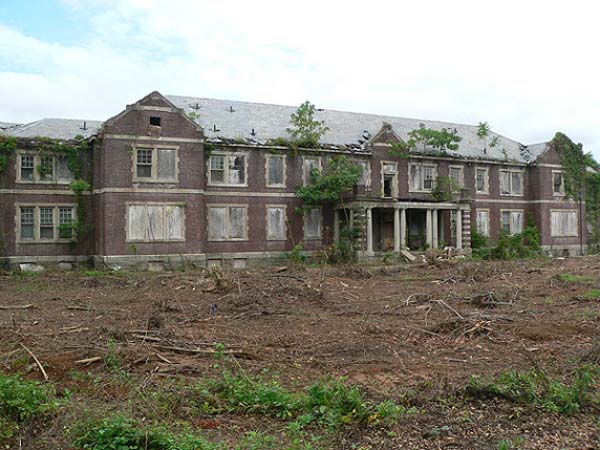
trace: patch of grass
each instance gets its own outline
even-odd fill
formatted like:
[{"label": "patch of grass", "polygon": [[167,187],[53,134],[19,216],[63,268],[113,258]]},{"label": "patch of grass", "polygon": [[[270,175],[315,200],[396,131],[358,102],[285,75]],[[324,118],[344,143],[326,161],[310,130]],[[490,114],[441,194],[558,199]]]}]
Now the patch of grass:
[{"label": "patch of grass", "polygon": [[600,289],[594,289],[587,292],[582,297],[588,300],[596,300],[600,299]]},{"label": "patch of grass", "polygon": [[593,277],[584,275],[565,274],[561,274],[557,277],[562,281],[570,283],[585,282],[592,282],[596,280]]},{"label": "patch of grass", "polygon": [[542,371],[537,369],[522,373],[512,371],[504,373],[492,381],[483,381],[476,377],[472,377],[466,389],[467,396],[474,398],[501,398],[515,403],[532,404],[551,412],[566,414],[572,414],[594,402],[596,383],[600,370],[593,366],[583,366],[577,370],[570,385],[550,378]]},{"label": "patch of grass", "polygon": [[600,316],[600,311],[589,309],[587,309],[580,312],[580,316],[585,319],[590,320],[597,320]]},{"label": "patch of grass", "polygon": [[127,275],[127,272],[118,270],[85,270],[84,272],[83,270],[83,275],[89,277],[100,278],[114,276],[123,276]]},{"label": "patch of grass", "polygon": [[500,440],[496,446],[497,450],[515,450],[519,448],[524,444],[524,440],[521,436],[512,440],[506,439]]}]

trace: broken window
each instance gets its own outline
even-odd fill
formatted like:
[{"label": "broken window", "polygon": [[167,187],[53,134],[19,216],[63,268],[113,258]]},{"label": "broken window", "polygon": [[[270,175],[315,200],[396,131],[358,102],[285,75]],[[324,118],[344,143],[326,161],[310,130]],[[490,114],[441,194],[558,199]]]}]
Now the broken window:
[{"label": "broken window", "polygon": [[435,174],[435,166],[426,164],[411,164],[409,170],[409,184],[411,192],[431,192],[433,189]]},{"label": "broken window", "polygon": [[34,207],[20,207],[20,235],[21,239],[34,239]]},{"label": "broken window", "polygon": [[20,178],[21,180],[30,181],[34,181],[34,174],[35,164],[33,155],[21,155]]},{"label": "broken window", "polygon": [[489,219],[489,210],[477,210],[476,222],[477,226],[477,231],[481,234],[485,236],[490,236]]},{"label": "broken window", "polygon": [[69,239],[73,237],[73,226],[74,222],[73,213],[73,208],[67,207],[59,207],[59,238]]},{"label": "broken window", "polygon": [[461,166],[450,166],[449,169],[449,176],[457,186],[463,186],[463,167]]},{"label": "broken window", "polygon": [[305,209],[304,214],[304,235],[305,239],[321,239],[321,212],[320,208],[311,208],[309,209]]},{"label": "broken window", "polygon": [[40,161],[39,172],[41,181],[54,181],[54,157],[50,156],[41,156]]},{"label": "broken window", "polygon": [[210,157],[210,184],[235,185],[244,185],[246,182],[246,155],[234,154],[217,154]]},{"label": "broken window", "polygon": [[489,173],[487,168],[476,168],[476,193],[488,193],[489,189],[489,185],[488,176]]},{"label": "broken window", "polygon": [[285,155],[267,155],[267,187],[285,187]]},{"label": "broken window", "polygon": [[243,240],[247,239],[247,206],[209,206],[209,212],[208,216],[209,226],[209,240]]},{"label": "broken window", "polygon": [[523,229],[523,210],[501,210],[501,230],[504,232],[512,235],[513,234],[521,233]]},{"label": "broken window", "polygon": [[18,181],[23,182],[57,183],[66,184],[70,183],[74,178],[72,173],[68,165],[68,156],[63,154],[51,155],[29,154],[22,153],[19,157],[20,161],[18,175]]},{"label": "broken window", "polygon": [[162,182],[177,181],[177,150],[166,148],[136,148],[136,171],[135,178],[141,181]]},{"label": "broken window", "polygon": [[286,240],[286,225],[285,221],[286,217],[286,210],[285,206],[267,206],[267,239],[274,240]]},{"label": "broken window", "polygon": [[127,240],[132,241],[179,241],[184,240],[184,206],[180,205],[164,204],[138,204],[138,205],[128,205],[128,233]]},{"label": "broken window", "polygon": [[321,168],[321,159],[317,157],[303,157],[303,177],[304,185],[308,185],[313,183],[320,172]]},{"label": "broken window", "polygon": [[160,127],[161,125],[161,117],[151,116],[149,120],[150,125]]},{"label": "broken window", "polygon": [[46,241],[56,241],[62,239],[69,239],[73,238],[73,229],[70,225],[74,222],[75,210],[73,206],[45,206],[24,206],[20,207],[19,222],[19,236],[21,240]]},{"label": "broken window", "polygon": [[394,197],[397,193],[397,163],[383,162],[382,161],[383,184],[383,197],[390,198]]},{"label": "broken window", "polygon": [[565,191],[564,180],[562,172],[553,171],[553,194],[556,195],[564,195]]},{"label": "broken window", "polygon": [[523,172],[520,170],[500,170],[500,193],[503,195],[523,195]]},{"label": "broken window", "polygon": [[551,236],[578,236],[578,218],[577,211],[551,211]]}]

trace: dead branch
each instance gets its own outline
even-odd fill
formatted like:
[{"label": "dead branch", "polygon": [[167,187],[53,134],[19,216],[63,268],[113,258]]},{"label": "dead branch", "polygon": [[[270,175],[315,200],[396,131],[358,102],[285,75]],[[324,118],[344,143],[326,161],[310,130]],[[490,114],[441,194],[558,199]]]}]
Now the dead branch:
[{"label": "dead branch", "polygon": [[24,305],[0,305],[0,310],[16,310],[31,309],[36,308],[36,306],[32,304],[28,304]]},{"label": "dead branch", "polygon": [[49,381],[49,378],[47,374],[39,360],[33,352],[29,349],[22,343],[20,343],[20,344],[27,353],[33,358],[37,365],[40,369],[44,377],[45,381]]}]

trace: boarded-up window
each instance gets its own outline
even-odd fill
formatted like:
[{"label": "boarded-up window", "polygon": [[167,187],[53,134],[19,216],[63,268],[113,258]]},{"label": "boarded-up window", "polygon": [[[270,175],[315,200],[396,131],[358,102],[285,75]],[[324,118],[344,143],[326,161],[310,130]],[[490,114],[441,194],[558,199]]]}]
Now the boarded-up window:
[{"label": "boarded-up window", "polygon": [[305,239],[321,239],[321,211],[318,207],[304,210],[304,233]]},{"label": "boarded-up window", "polygon": [[463,168],[460,166],[451,166],[449,169],[449,176],[453,181],[456,185],[461,186],[463,185]]},{"label": "boarded-up window", "polygon": [[210,240],[243,240],[247,239],[247,206],[209,206],[208,224]]},{"label": "boarded-up window", "polygon": [[148,204],[128,205],[128,240],[133,241],[161,241],[184,240],[184,207],[180,205]]},{"label": "boarded-up window", "polygon": [[267,155],[267,186],[272,187],[278,187],[285,186],[285,155]]},{"label": "boarded-up window", "polygon": [[68,157],[65,155],[59,155],[57,158],[57,178],[58,182],[63,182],[65,183],[73,181],[74,177],[69,167],[68,162]]},{"label": "boarded-up window", "polygon": [[412,164],[409,169],[409,182],[410,190],[414,192],[429,192],[433,190],[433,187],[435,175],[435,165],[416,164]]},{"label": "boarded-up window", "polygon": [[158,162],[157,173],[157,179],[162,180],[172,180],[176,179],[176,157],[177,151],[173,149],[157,149],[157,158]]},{"label": "boarded-up window", "polygon": [[237,154],[217,154],[210,157],[210,165],[209,180],[211,184],[234,185],[242,185],[246,183],[246,156]]},{"label": "boarded-up window", "polygon": [[484,168],[476,168],[476,193],[488,193],[489,182],[488,181],[488,169]]},{"label": "boarded-up window", "polygon": [[551,236],[578,236],[578,218],[577,211],[551,211]]},{"label": "boarded-up window", "polygon": [[303,175],[304,185],[307,185],[313,183],[315,179],[318,175],[321,169],[320,164],[320,158],[316,157],[304,157],[303,162],[304,165],[303,170]]},{"label": "boarded-up window", "polygon": [[485,236],[489,236],[490,233],[489,228],[489,210],[477,210],[476,223],[477,221],[477,231]]},{"label": "boarded-up window", "polygon": [[371,176],[370,165],[369,161],[364,161],[360,160],[362,161],[358,161],[358,164],[361,168],[361,177],[358,182],[358,185],[365,186],[370,186],[371,182],[370,183]]},{"label": "boarded-up window", "polygon": [[501,194],[506,195],[522,195],[523,191],[523,172],[519,170],[500,170],[500,190]]},{"label": "boarded-up window", "polygon": [[553,191],[554,195],[564,195],[565,191],[564,180],[562,172],[553,172]]},{"label": "boarded-up window", "polygon": [[286,208],[282,206],[268,206],[267,209],[267,239],[274,240],[286,240],[286,225],[285,221],[286,217]]},{"label": "boarded-up window", "polygon": [[523,229],[523,218],[524,218],[522,210],[502,210],[501,213],[501,230],[506,233],[510,234],[514,234],[521,233]]},{"label": "boarded-up window", "polygon": [[136,178],[146,181],[176,181],[177,177],[177,149],[155,148],[138,148],[136,151]]}]

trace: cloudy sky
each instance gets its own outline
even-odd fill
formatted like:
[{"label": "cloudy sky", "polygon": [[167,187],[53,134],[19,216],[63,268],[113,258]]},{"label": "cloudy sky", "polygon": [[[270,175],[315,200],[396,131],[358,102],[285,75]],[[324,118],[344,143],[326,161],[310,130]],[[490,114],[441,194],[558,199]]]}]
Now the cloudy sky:
[{"label": "cloudy sky", "polygon": [[396,1],[303,1],[79,0],[0,0],[0,121],[26,122],[45,117],[104,119],[153,90],[174,94],[296,105],[308,99],[319,107],[468,123],[489,122],[493,130],[527,144],[550,139],[560,129],[600,158],[600,29],[597,24],[600,8],[590,1],[517,0],[489,1],[446,0]]}]

